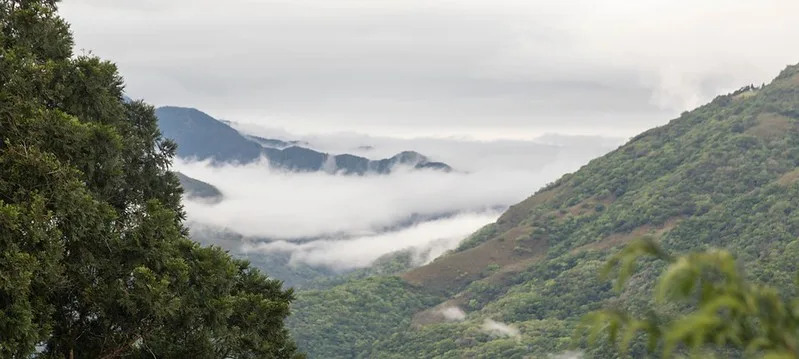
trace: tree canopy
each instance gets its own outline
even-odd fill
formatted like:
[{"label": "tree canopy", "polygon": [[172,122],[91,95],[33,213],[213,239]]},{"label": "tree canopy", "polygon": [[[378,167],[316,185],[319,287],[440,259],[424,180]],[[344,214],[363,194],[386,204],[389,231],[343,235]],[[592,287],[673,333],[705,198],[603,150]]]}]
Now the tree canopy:
[{"label": "tree canopy", "polygon": [[25,358],[35,355],[46,358],[184,357],[203,358],[287,358],[300,356],[283,323],[290,311],[293,291],[283,289],[281,284],[215,247],[203,247],[188,239],[180,200],[182,192],[177,176],[169,170],[177,146],[161,136],[152,107],[140,101],[123,101],[123,81],[114,64],[89,54],[74,55],[69,25],[57,15],[57,0],[0,0],[0,358]]},{"label": "tree canopy", "polygon": [[670,302],[686,306],[678,315],[671,317],[660,315],[652,308],[645,317],[639,317],[624,310],[610,308],[594,312],[586,316],[582,327],[589,335],[589,341],[594,343],[603,332],[609,342],[615,345],[623,352],[628,352],[633,341],[641,336],[646,336],[646,351],[668,358],[684,353],[697,357],[709,357],[727,352],[744,353],[749,357],[761,357],[775,359],[799,357],[799,298],[785,298],[774,288],[749,282],[733,256],[726,250],[709,250],[676,257],[668,253],[649,237],[631,243],[608,262],[605,273],[617,270],[616,288],[620,290],[635,271],[636,263],[643,257],[650,257],[667,262],[668,266],[655,287],[655,301],[662,304]]}]

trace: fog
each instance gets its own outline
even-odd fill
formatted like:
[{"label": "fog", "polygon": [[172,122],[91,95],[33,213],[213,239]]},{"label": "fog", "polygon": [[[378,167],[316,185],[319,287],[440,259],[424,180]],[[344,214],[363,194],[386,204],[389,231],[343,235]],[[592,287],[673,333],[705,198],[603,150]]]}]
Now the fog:
[{"label": "fog", "polygon": [[174,169],[218,187],[225,199],[215,205],[191,200],[184,201],[190,228],[196,232],[208,227],[239,233],[246,238],[241,244],[226,243],[227,248],[247,252],[287,252],[293,261],[337,269],[348,269],[368,266],[380,256],[400,250],[412,250],[418,263],[424,263],[452,248],[474,231],[495,220],[506,207],[522,200],[564,173],[575,170],[593,158],[610,150],[621,141],[592,138],[550,138],[550,143],[527,141],[474,141],[463,139],[398,139],[352,135],[364,141],[345,141],[339,135],[313,137],[310,146],[331,150],[370,145],[368,152],[382,156],[400,149],[419,149],[432,158],[452,164],[455,172],[423,171],[400,168],[388,175],[352,176],[319,172],[299,173],[270,168],[266,161],[244,165],[225,164],[213,166],[207,162],[176,160]]},{"label": "fog", "polygon": [[567,351],[562,353],[556,354],[551,354],[547,357],[550,359],[582,359],[584,356],[582,352],[578,351]]},{"label": "fog", "polygon": [[466,136],[432,137],[412,137],[408,138],[365,135],[354,132],[346,132],[298,135],[281,128],[272,128],[256,124],[231,122],[231,126],[244,133],[270,138],[302,141],[304,146],[308,146],[323,152],[336,153],[349,153],[375,159],[386,158],[404,150],[414,150],[430,157],[434,160],[446,162],[459,171],[476,171],[502,169],[540,170],[542,165],[569,170],[600,153],[614,148],[624,142],[625,137],[560,135],[549,133],[544,133],[537,137],[525,140],[481,140]]},{"label": "fog", "polygon": [[519,337],[520,334],[518,329],[514,327],[504,323],[495,321],[491,319],[485,319],[481,327],[482,330],[487,333],[496,336],[512,337],[514,338]]},{"label": "fog", "polygon": [[500,212],[490,211],[482,213],[462,213],[449,218],[432,220],[416,224],[399,230],[347,238],[315,240],[303,243],[296,243],[282,240],[270,242],[247,242],[241,247],[244,253],[255,251],[272,252],[288,252],[291,256],[291,263],[301,262],[316,266],[322,266],[337,270],[343,270],[367,267],[383,255],[403,250],[411,250],[414,256],[412,265],[426,264],[450,249],[454,248],[463,239],[482,226],[495,220]]},{"label": "fog", "polygon": [[456,306],[441,308],[439,311],[446,320],[451,321],[461,321],[466,318],[466,314],[463,310]]},{"label": "fog", "polygon": [[297,239],[321,237],[332,235],[366,235],[385,230],[416,215],[425,217],[447,215],[463,211],[482,211],[520,201],[532,192],[531,185],[541,184],[551,176],[523,171],[460,173],[402,170],[387,176],[375,175],[359,176],[331,175],[323,173],[293,173],[271,170],[265,162],[245,166],[228,165],[213,167],[204,162],[182,162],[175,165],[181,172],[217,186],[224,195],[224,200],[217,204],[189,201],[185,203],[189,220],[231,229],[246,236],[255,236],[273,239]]}]

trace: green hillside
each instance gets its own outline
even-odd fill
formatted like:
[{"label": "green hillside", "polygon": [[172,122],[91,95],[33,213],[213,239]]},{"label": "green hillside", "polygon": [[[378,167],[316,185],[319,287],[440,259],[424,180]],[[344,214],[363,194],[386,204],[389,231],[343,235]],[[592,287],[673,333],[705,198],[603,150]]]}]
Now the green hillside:
[{"label": "green hillside", "polygon": [[[635,237],[651,236],[670,251],[679,252],[716,247],[726,248],[736,256],[753,281],[771,283],[785,295],[796,295],[795,275],[799,264],[799,65],[788,67],[770,84],[760,88],[749,86],[682,115],[665,125],[642,133],[618,149],[565,176],[508,210],[500,219],[469,238],[457,250],[398,277],[382,277],[342,284],[329,291],[301,292],[290,325],[300,345],[313,358],[349,357],[380,358],[438,357],[450,358],[493,357],[511,358],[540,357],[569,350],[575,325],[585,313],[604,307],[622,307],[638,313],[651,306],[652,282],[663,265],[645,263],[620,295],[613,292],[611,283],[599,279],[597,274],[611,253]],[[440,309],[457,306],[466,313],[463,321],[448,319]],[[587,348],[586,357],[613,357],[609,348]],[[518,330],[496,330],[498,321]],[[680,308],[660,306],[657,311],[676,312]],[[366,324],[353,318],[391,322]]]}]

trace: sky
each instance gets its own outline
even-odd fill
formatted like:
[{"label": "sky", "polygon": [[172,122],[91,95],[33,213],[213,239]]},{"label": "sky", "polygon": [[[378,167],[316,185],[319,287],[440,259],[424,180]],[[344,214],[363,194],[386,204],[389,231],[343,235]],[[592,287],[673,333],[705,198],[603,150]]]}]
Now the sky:
[{"label": "sky", "polygon": [[766,83],[787,65],[799,62],[799,26],[794,22],[799,6],[796,0],[565,0],[561,1],[467,0],[278,0],[266,1],[244,0],[71,0],[61,3],[61,13],[73,26],[77,48],[116,62],[126,80],[128,94],[156,105],[194,106],[218,118],[310,135],[342,132],[398,137],[451,137],[481,139],[529,139],[546,133],[627,136],[666,122],[679,113],[748,84]]}]

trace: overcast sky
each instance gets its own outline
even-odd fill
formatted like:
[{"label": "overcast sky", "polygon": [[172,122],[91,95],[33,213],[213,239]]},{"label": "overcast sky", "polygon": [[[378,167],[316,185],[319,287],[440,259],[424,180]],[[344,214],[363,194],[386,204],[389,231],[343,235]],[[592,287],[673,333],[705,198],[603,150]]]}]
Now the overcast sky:
[{"label": "overcast sky", "polygon": [[799,0],[563,0],[559,1],[311,0],[260,1],[250,0],[67,0],[61,4],[61,14],[72,24],[77,46],[117,63],[126,79],[128,95],[159,105],[193,106],[222,118],[306,134],[345,131],[398,136],[468,136],[478,138],[529,138],[547,132],[579,134],[629,135],[662,123],[680,112],[749,83],[766,83],[788,64],[799,62],[799,28],[796,24]]}]

